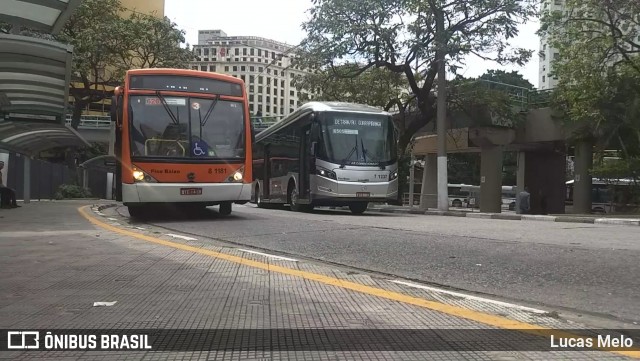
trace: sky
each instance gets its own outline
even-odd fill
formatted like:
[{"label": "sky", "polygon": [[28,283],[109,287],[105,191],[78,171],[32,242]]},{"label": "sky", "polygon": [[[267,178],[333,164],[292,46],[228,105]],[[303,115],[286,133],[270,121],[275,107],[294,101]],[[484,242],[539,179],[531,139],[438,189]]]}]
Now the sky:
[{"label": "sky", "polygon": [[[307,10],[312,7],[312,0],[235,0],[231,1],[213,0],[165,0],[165,15],[177,24],[180,29],[186,30],[186,37],[189,44],[197,44],[198,30],[208,30],[221,29],[230,36],[258,36],[294,45],[298,44],[305,36],[305,32],[301,29],[301,23],[308,19]],[[502,69],[508,71],[517,70],[536,87],[538,86],[538,58],[539,42],[538,37],[535,33],[540,23],[533,21],[520,26],[518,37],[511,42],[515,46],[530,49],[536,51],[531,59],[524,67],[514,66],[502,67],[493,62],[487,61],[474,57],[467,60],[467,66],[460,70],[460,74],[466,77],[476,77],[491,69]]]}]

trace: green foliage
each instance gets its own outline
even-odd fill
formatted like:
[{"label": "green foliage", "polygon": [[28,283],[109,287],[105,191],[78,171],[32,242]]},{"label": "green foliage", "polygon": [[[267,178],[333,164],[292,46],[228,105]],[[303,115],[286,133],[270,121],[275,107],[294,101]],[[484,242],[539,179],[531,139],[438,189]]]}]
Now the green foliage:
[{"label": "green foliage", "polygon": [[92,197],[91,193],[89,189],[85,189],[77,185],[69,184],[63,184],[59,186],[59,187],[54,196],[56,200],[69,199],[84,198],[88,198]]},{"label": "green foliage", "polygon": [[178,44],[185,44],[185,31],[177,29],[177,24],[172,22],[167,16],[161,19],[151,15],[132,13],[128,19],[122,20],[117,34],[119,44],[117,69],[121,72],[117,73],[118,79],[123,79],[125,70],[136,68],[187,68],[189,62],[195,59],[195,55],[189,48],[182,48]]},{"label": "green foliage", "polygon": [[616,145],[626,150],[628,154],[633,153],[640,137],[640,103],[638,99],[640,95],[640,43],[638,39],[640,35],[640,3],[636,0],[603,1],[599,0],[566,0],[567,13],[547,13],[543,16],[541,33],[549,36],[549,45],[557,50],[558,57],[554,59],[552,75],[559,78],[559,84],[553,95],[553,106],[562,112],[569,128],[575,138],[594,139],[601,149]]},{"label": "green foliage", "polygon": [[74,45],[73,81],[69,93],[74,99],[72,126],[77,129],[82,111],[88,104],[100,101],[112,95],[112,92],[101,90],[105,86],[112,86],[121,83],[126,70],[133,68],[158,67],[186,67],[188,61],[194,59],[194,55],[190,49],[180,48],[185,41],[184,32],[176,28],[176,24],[166,18],[162,19],[151,16],[134,13],[128,18],[120,17],[124,10],[119,0],[84,0],[66,24],[57,40]]},{"label": "green foliage", "polygon": [[347,64],[354,68],[346,77],[356,77],[374,68],[380,68],[402,76],[404,89],[411,96],[402,105],[405,109],[410,102],[415,103],[420,116],[407,118],[400,136],[400,150],[402,154],[415,132],[436,118],[436,97],[433,91],[438,65],[435,52],[441,51],[448,60],[449,69],[454,71],[471,55],[494,60],[501,64],[510,63],[523,64],[531,55],[530,51],[523,49],[510,49],[510,40],[517,35],[517,25],[536,14],[537,0],[505,0],[501,1],[469,0],[454,0],[446,2],[409,0],[354,1],[348,0],[315,0],[310,11],[311,19],[302,25],[307,35],[300,48],[299,59],[303,66],[325,70]]},{"label": "green foliage", "polygon": [[372,68],[368,69],[357,76],[351,76],[361,68],[356,64],[346,64],[335,67],[331,67],[325,70],[294,78],[294,84],[301,93],[301,102],[314,100],[325,101],[343,101],[374,106],[388,110],[403,100],[402,87],[406,81],[402,75],[383,68]]},{"label": "green foliage", "polygon": [[448,155],[448,159],[447,161],[448,165],[447,174],[449,183],[458,184],[465,184],[476,185],[480,184],[480,157],[478,153],[454,153]]}]

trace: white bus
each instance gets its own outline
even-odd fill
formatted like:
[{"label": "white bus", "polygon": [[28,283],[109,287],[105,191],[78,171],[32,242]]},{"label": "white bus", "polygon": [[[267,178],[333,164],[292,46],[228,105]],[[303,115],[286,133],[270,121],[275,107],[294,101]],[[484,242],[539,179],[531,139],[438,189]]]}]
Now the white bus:
[{"label": "white bus", "polygon": [[288,204],[292,210],[308,211],[317,206],[348,206],[353,214],[360,214],[366,210],[369,202],[389,202],[397,199],[398,185],[398,170],[395,132],[390,114],[370,106],[338,102],[308,102],[290,115],[257,135],[254,143],[252,201],[262,208],[271,204]]}]

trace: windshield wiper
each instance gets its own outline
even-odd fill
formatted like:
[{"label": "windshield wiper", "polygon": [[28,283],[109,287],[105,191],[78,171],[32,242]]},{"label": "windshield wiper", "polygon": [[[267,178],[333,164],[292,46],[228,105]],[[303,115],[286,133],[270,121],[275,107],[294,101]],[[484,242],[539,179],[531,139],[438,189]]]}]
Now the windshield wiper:
[{"label": "windshield wiper", "polygon": [[362,138],[360,138],[360,143],[362,151],[364,163],[365,162],[367,161],[366,156],[367,158],[366,154],[369,152],[366,150],[365,150]]},{"label": "windshield wiper", "polygon": [[200,126],[204,127],[209,118],[218,102],[221,96],[217,95],[216,96],[209,107],[206,114],[205,115],[204,120],[201,115],[200,109],[199,108]]},{"label": "windshield wiper", "polygon": [[[344,168],[346,164],[346,162],[353,154],[353,153],[358,151],[358,148],[357,137],[356,135],[355,142],[355,146],[353,147],[349,153],[341,162],[340,168]],[[357,157],[359,157],[359,154],[357,154]]]},{"label": "windshield wiper", "polygon": [[[156,95],[160,100],[165,110],[169,115],[171,119],[174,123],[175,124],[179,125],[179,118],[176,118],[176,117],[169,107],[164,96],[159,92],[161,91],[156,91]],[[179,109],[178,111],[178,117],[179,115]]]}]

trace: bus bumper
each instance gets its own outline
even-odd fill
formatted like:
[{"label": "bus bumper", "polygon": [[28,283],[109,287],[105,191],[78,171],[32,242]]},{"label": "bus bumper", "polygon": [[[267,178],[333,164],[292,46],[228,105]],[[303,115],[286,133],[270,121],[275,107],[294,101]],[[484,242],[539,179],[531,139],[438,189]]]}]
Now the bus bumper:
[{"label": "bus bumper", "polygon": [[[233,202],[244,203],[250,200],[251,194],[251,184],[235,183],[216,183],[210,184],[196,183],[192,184],[176,183],[138,183],[134,184],[123,184],[122,189],[123,203],[127,204],[144,203],[200,203],[212,205],[228,201]],[[201,189],[201,194],[189,195],[181,195],[181,189],[192,188]]]},{"label": "bus bumper", "polygon": [[312,184],[313,202],[324,203],[332,199],[337,202],[343,203],[354,202],[385,202],[397,199],[398,186],[397,179],[390,182],[348,182],[331,180],[326,178],[319,177],[315,177],[315,185]]}]

